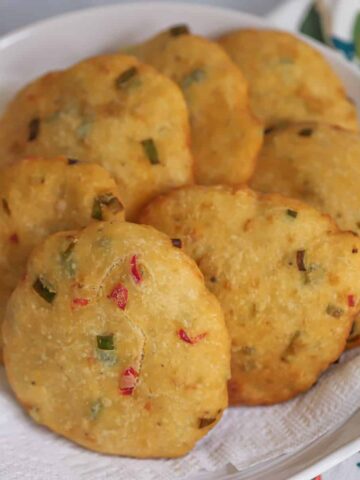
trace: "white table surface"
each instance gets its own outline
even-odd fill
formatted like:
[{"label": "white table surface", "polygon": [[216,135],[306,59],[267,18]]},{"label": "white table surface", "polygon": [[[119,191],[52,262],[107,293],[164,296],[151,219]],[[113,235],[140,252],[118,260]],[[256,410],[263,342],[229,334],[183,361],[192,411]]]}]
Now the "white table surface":
[{"label": "white table surface", "polygon": [[[59,14],[93,6],[97,6],[106,4],[125,3],[135,3],[137,0],[0,0],[0,36],[31,23]],[[275,7],[280,5],[285,0],[181,0],[186,3],[209,4],[237,9],[258,15],[265,15],[271,11]],[[360,480],[360,453],[330,471],[325,473],[322,477],[322,480]],[[162,0],[165,2],[173,0]]]}]

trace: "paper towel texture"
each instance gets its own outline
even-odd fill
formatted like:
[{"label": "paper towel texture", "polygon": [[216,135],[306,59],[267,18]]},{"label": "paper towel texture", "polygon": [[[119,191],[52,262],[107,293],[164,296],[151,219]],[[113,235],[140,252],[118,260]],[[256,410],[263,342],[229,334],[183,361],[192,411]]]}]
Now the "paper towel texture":
[{"label": "paper towel texture", "polygon": [[360,407],[360,352],[353,351],[346,355],[340,364],[334,366],[325,374],[311,391],[289,402],[271,407],[241,408],[232,408],[227,411],[219,425],[187,456],[177,460],[138,460],[100,455],[83,449],[37,425],[25,414],[15,401],[9,388],[2,367],[0,373],[0,478],[8,480],[80,480],[117,480],[125,478],[136,478],[136,480],[167,480],[192,475],[204,470],[213,471],[230,463],[240,470],[300,449],[340,425]]}]

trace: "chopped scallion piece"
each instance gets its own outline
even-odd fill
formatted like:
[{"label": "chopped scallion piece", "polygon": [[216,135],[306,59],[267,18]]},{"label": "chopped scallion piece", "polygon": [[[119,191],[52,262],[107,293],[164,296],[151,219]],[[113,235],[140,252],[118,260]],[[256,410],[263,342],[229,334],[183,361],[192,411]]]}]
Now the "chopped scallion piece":
[{"label": "chopped scallion piece", "polygon": [[150,138],[143,140],[141,143],[143,147],[144,151],[148,158],[151,164],[154,165],[159,164],[159,158],[157,149],[154,140],[151,138]]},{"label": "chopped scallion piece", "polygon": [[4,198],[2,198],[2,206],[5,213],[9,216],[11,215],[11,213],[7,200]]},{"label": "chopped scallion piece", "polygon": [[28,141],[30,142],[35,140],[38,136],[40,129],[40,119],[38,118],[34,118],[29,122],[28,129]]},{"label": "chopped scallion piece", "polygon": [[331,316],[335,318],[339,318],[344,314],[344,310],[342,308],[332,304],[329,304],[326,309],[326,313]]},{"label": "chopped scallion piece", "polygon": [[281,357],[281,360],[288,363],[289,357],[293,356],[296,352],[297,343],[299,339],[301,336],[301,331],[297,330],[291,337],[288,345],[284,351]]},{"label": "chopped scallion piece", "polygon": [[124,208],[124,207],[117,197],[114,197],[113,195],[109,201],[107,204],[107,205],[112,213],[117,213],[123,210]]},{"label": "chopped scallion piece", "polygon": [[177,25],[172,27],[169,31],[170,35],[175,37],[178,36],[185,34],[189,34],[190,32],[189,28],[187,25],[183,24],[181,25]]},{"label": "chopped scallion piece", "polygon": [[94,219],[99,220],[103,220],[103,216],[101,207],[101,203],[99,199],[99,197],[98,197],[94,199],[92,209],[91,217]]},{"label": "chopped scallion piece", "polygon": [[120,89],[125,87],[128,83],[131,79],[132,80],[135,75],[137,75],[138,71],[136,67],[130,67],[130,68],[123,72],[116,78],[115,82],[116,88]]},{"label": "chopped scallion piece", "polygon": [[63,264],[69,278],[72,278],[75,274],[75,266],[76,268],[75,262],[72,256],[72,253],[76,243],[76,240],[74,236],[66,248],[63,252],[60,252],[60,257],[61,261]]},{"label": "chopped scallion piece", "polygon": [[270,134],[271,133],[275,130],[275,127],[274,126],[270,126],[270,127],[265,128],[264,133],[266,135]]},{"label": "chopped scallion piece", "polygon": [[33,288],[36,292],[40,296],[47,302],[51,304],[54,300],[56,296],[56,291],[54,287],[46,280],[42,277],[38,277],[33,284]]},{"label": "chopped scallion piece", "polygon": [[291,217],[294,218],[296,218],[298,214],[298,212],[294,210],[288,209],[287,208],[286,214]]},{"label": "chopped scallion piece", "polygon": [[112,213],[117,213],[123,210],[124,208],[122,204],[117,197],[116,197],[111,193],[105,193],[107,194],[100,195],[98,198],[101,204],[105,205],[109,208]]},{"label": "chopped scallion piece", "polygon": [[68,158],[68,165],[74,165],[80,162],[79,161],[79,160],[71,158]]},{"label": "chopped scallion piece", "polygon": [[101,350],[114,350],[114,335],[112,334],[108,334],[110,335],[99,335],[96,337],[97,341],[97,347]]},{"label": "chopped scallion piece", "polygon": [[309,128],[303,128],[305,129],[301,129],[298,133],[299,136],[308,137],[310,137],[313,133],[313,129]]},{"label": "chopped scallion piece", "polygon": [[118,198],[111,193],[107,193],[100,195],[94,199],[91,217],[97,220],[104,220],[103,215],[102,206],[104,205],[109,208],[110,211],[115,214],[123,210],[124,208]]}]

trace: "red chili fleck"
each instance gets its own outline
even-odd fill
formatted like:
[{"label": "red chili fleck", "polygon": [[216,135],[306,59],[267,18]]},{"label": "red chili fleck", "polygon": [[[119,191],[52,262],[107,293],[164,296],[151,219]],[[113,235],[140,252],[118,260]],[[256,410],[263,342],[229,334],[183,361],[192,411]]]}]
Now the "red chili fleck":
[{"label": "red chili fleck", "polygon": [[207,334],[206,332],[198,335],[192,338],[189,337],[185,331],[186,330],[180,329],[178,332],[178,336],[179,336],[181,340],[192,345],[196,344],[204,338],[205,338]]},{"label": "red chili fleck", "polygon": [[120,393],[125,396],[132,395],[134,390],[134,387],[129,387],[127,388],[120,388]]},{"label": "red chili fleck", "polygon": [[129,376],[138,377],[139,375],[137,371],[132,367],[130,367],[126,369],[123,373],[124,376]]},{"label": "red chili fleck", "polygon": [[9,238],[10,242],[14,244],[18,244],[19,242],[19,238],[17,234],[16,233],[12,234]]},{"label": "red chili fleck", "polygon": [[351,307],[355,307],[356,303],[356,299],[355,295],[351,294],[349,294],[348,297],[348,306]]},{"label": "red chili fleck", "polygon": [[128,367],[130,368],[125,369],[123,373],[121,374],[120,381],[119,389],[121,394],[124,395],[129,396],[127,395],[132,395],[136,385],[136,379],[139,375],[139,373],[132,367]]},{"label": "red chili fleck", "polygon": [[320,475],[319,475],[312,480],[322,480],[322,476]]},{"label": "red chili fleck", "polygon": [[133,255],[131,259],[131,272],[134,279],[136,283],[140,283],[142,280],[141,272],[140,271],[137,262],[137,255]]},{"label": "red chili fleck", "polygon": [[89,304],[89,300],[84,298],[75,298],[72,300],[72,304],[75,306],[76,305],[81,306],[85,306]]},{"label": "red chili fleck", "polygon": [[113,288],[111,292],[108,296],[109,299],[113,300],[120,309],[124,310],[126,307],[128,299],[128,291],[126,287],[120,283]]}]

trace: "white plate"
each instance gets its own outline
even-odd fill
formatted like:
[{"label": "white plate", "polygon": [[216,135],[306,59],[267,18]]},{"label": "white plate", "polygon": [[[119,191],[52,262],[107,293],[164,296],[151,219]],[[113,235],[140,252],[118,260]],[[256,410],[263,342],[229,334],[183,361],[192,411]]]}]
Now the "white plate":
[{"label": "white plate", "polygon": [[[0,109],[22,85],[46,71],[65,67],[81,59],[101,52],[114,50],[120,45],[126,45],[140,41],[159,30],[180,22],[189,24],[195,32],[213,37],[227,30],[243,27],[267,27],[265,22],[253,16],[234,11],[211,7],[180,4],[151,3],[147,2],[90,9],[58,17],[29,27],[0,39]],[[360,410],[337,431],[323,437],[296,454],[282,457],[276,461],[239,473],[227,468],[214,474],[198,475],[196,479],[209,480],[217,479],[278,480],[307,480],[339,463],[360,449],[360,434],[358,427],[360,420]],[[320,49],[344,81],[348,93],[356,102],[360,110],[360,75],[356,69],[345,61],[336,53],[318,44],[311,42]],[[16,478],[16,472],[9,472],[10,478]]]}]

